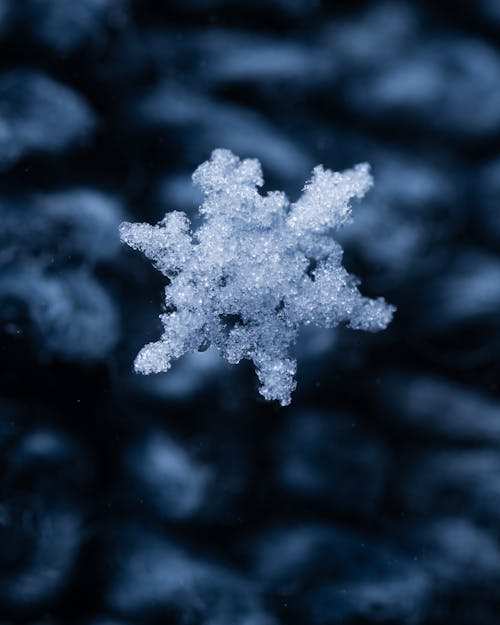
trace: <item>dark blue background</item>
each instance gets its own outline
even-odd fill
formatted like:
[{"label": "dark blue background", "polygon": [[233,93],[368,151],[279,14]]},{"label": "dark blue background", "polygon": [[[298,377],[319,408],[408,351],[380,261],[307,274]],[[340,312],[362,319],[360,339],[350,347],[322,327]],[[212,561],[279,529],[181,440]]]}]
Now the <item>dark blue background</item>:
[{"label": "dark blue background", "polygon": [[[0,0],[0,623],[108,625],[122,623],[184,625],[497,624],[499,619],[500,551],[500,3],[496,0],[425,2],[323,2],[311,0]],[[341,329],[304,333],[297,347],[299,359],[298,391],[287,409],[261,401],[250,365],[228,366],[210,351],[184,357],[169,374],[144,378],[131,373],[137,349],[159,336],[163,279],[144,258],[119,246],[118,225],[123,219],[156,222],[169,210],[196,211],[199,200],[189,175],[218,146],[262,161],[267,189],[283,189],[295,198],[316,163],[337,170],[370,161],[376,186],[354,210],[354,222],[340,234],[348,269],[360,276],[365,295],[382,295],[399,309],[387,331],[373,335]]]}]

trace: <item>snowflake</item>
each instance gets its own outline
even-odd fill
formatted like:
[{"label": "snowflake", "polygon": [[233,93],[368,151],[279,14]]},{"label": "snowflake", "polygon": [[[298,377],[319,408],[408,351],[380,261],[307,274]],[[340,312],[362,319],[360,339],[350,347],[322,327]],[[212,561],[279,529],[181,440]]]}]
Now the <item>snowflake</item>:
[{"label": "snowflake", "polygon": [[383,300],[363,297],[357,289],[358,281],[342,267],[342,248],[331,236],[331,232],[350,220],[350,199],[363,197],[372,184],[368,164],[360,164],[349,170],[334,173],[320,166],[316,167],[297,202],[291,204],[284,193],[275,191],[262,196],[257,189],[263,185],[262,169],[257,159],[240,159],[227,150],[219,149],[193,173],[193,182],[201,187],[205,198],[199,210],[203,223],[191,234],[189,220],[182,211],[169,212],[159,224],[123,223],[120,228],[122,241],[145,254],[169,280],[165,290],[166,312],[160,316],[165,330],[160,340],[146,345],[135,359],[135,371],[146,374],[168,371],[173,361],[188,352],[214,345],[229,362],[235,364],[244,359],[252,359],[261,385],[260,392],[264,398],[277,400],[283,405],[289,404],[291,393],[295,388],[296,361],[290,354],[301,326],[312,324],[330,328],[346,321],[350,328],[374,331],[385,329],[395,309]]}]

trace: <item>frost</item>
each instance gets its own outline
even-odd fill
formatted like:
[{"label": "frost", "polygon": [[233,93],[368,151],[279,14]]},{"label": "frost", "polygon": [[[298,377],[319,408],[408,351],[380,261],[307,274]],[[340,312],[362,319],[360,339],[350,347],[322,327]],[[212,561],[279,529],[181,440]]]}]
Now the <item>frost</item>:
[{"label": "frost", "polygon": [[372,184],[368,164],[362,164],[341,173],[334,173],[318,165],[298,202],[290,203],[283,192],[271,192],[264,196],[257,189],[263,185],[262,169],[257,159],[241,160],[229,151],[219,149],[193,173],[193,182],[203,190],[205,198],[199,210],[202,218],[201,226],[192,234],[186,214],[176,211],[168,213],[158,225],[123,223],[120,228],[122,240],[134,249],[142,251],[169,280],[165,293],[167,313],[160,315],[165,330],[160,340],[146,345],[136,357],[135,370],[145,374],[167,371],[173,361],[185,353],[214,345],[229,362],[235,364],[244,359],[252,359],[261,384],[260,392],[267,400],[276,399],[283,405],[289,404],[291,392],[295,389],[296,360],[289,354],[301,326],[312,324],[330,328],[346,321],[350,328],[372,331],[384,329],[391,320],[394,309],[381,298],[373,300],[362,296],[357,287],[358,281],[342,267],[342,248],[331,236],[331,232],[350,220],[350,200],[363,197]]}]

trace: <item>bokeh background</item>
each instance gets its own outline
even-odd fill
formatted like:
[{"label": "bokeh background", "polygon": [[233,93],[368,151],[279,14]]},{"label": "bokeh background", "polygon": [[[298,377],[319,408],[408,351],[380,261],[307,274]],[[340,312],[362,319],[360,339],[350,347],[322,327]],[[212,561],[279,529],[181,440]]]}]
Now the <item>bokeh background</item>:
[{"label": "bokeh background", "polygon": [[[498,624],[500,616],[500,2],[496,0],[415,1],[225,0],[0,0],[0,623],[40,625],[207,625]],[[399,309],[390,329],[375,336],[343,329],[304,332],[299,342],[298,389],[286,410],[260,400],[251,366],[229,367],[211,350],[182,358],[169,374],[142,378],[132,373],[132,361],[140,346],[159,337],[163,279],[143,257],[119,246],[117,230],[122,219],[156,222],[169,210],[184,210],[194,216],[200,199],[190,183],[190,173],[218,146],[262,161],[268,189],[282,189],[295,198],[316,163],[338,170],[362,161],[371,162],[376,186],[354,210],[354,222],[340,233],[347,268],[361,277],[365,295],[382,295]]]}]

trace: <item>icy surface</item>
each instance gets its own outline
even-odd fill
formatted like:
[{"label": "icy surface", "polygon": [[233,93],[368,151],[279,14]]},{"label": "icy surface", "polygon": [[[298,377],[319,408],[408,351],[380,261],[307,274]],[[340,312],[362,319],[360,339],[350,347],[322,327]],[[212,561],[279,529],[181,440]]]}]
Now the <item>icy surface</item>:
[{"label": "icy surface", "polygon": [[394,309],[383,300],[363,297],[357,287],[358,281],[342,267],[342,247],[331,237],[331,232],[350,220],[350,200],[364,196],[372,184],[368,164],[360,164],[341,173],[334,173],[319,166],[315,168],[298,201],[292,204],[282,192],[271,192],[264,196],[259,193],[263,180],[260,162],[255,159],[240,159],[227,150],[219,149],[193,173],[193,182],[202,188],[205,198],[199,210],[203,220],[197,231],[191,234],[189,220],[183,212],[170,212],[158,225],[123,223],[120,228],[122,240],[132,248],[142,251],[169,280],[165,293],[167,313],[160,315],[165,330],[160,340],[146,345],[136,357],[135,370],[145,374],[167,371],[173,361],[185,353],[214,345],[229,362],[235,364],[244,359],[252,359],[261,384],[260,392],[267,400],[277,400],[283,405],[289,404],[291,393],[295,388],[296,360],[289,354],[302,324],[333,327],[345,321],[351,328],[372,331],[384,329],[391,320]]}]

